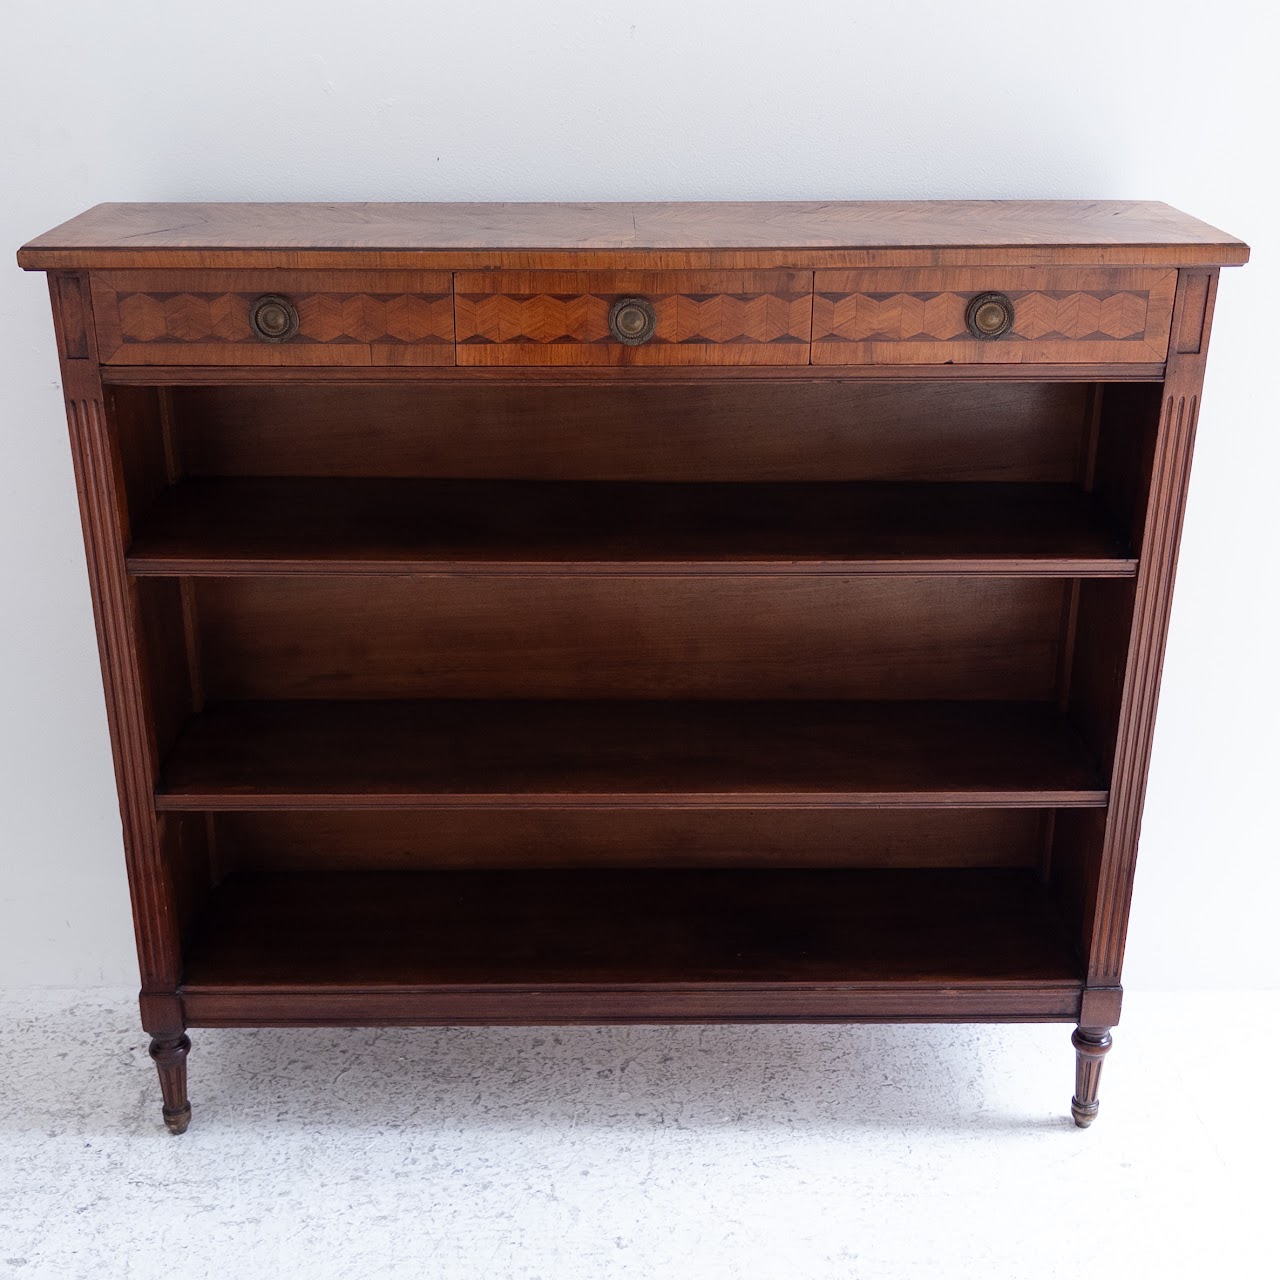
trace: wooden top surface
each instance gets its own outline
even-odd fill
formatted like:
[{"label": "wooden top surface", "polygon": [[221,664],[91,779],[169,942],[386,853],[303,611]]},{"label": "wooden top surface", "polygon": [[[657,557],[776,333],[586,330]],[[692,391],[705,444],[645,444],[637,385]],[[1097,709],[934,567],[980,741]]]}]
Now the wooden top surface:
[{"label": "wooden top surface", "polygon": [[167,267],[409,268],[422,266],[536,268],[828,267],[1021,264],[1240,264],[1250,251],[1240,240],[1157,201],[875,201],[863,202],[651,203],[162,203],[100,204],[26,244],[17,256],[24,269]]}]

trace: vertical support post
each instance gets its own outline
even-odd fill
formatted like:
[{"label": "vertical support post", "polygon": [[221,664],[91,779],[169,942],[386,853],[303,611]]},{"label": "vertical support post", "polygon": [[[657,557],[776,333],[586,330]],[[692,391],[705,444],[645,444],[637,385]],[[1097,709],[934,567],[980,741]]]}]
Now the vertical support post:
[{"label": "vertical support post", "polygon": [[119,447],[111,429],[110,404],[102,380],[93,321],[89,275],[83,273],[52,272],[49,279],[74,468],[113,755],[141,979],[140,1004],[144,1029],[154,1036],[152,1054],[160,1071],[167,1125],[176,1133],[185,1128],[190,1114],[186,1099],[186,1035],[178,986],[181,970],[181,947],[176,892],[153,799],[159,768],[137,585],[128,576],[125,555],[131,532]]},{"label": "vertical support post", "polygon": [[1162,408],[1139,551],[1139,567],[1112,772],[1112,791],[1107,813],[1093,913],[1087,981],[1089,986],[1116,987],[1120,981],[1159,689],[1198,414],[1218,271],[1181,270],[1172,320]]}]

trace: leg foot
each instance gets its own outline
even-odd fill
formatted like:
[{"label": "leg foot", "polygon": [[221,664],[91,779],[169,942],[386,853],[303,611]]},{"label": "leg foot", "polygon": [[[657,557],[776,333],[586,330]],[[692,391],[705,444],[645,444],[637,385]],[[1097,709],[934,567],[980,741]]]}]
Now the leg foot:
[{"label": "leg foot", "polygon": [[1071,1106],[1074,1123],[1081,1128],[1087,1128],[1096,1117],[1099,1109],[1098,1090],[1103,1059],[1112,1046],[1112,1040],[1109,1028],[1078,1027],[1071,1037],[1076,1051],[1076,1084]]},{"label": "leg foot", "polygon": [[189,1036],[182,1034],[178,1036],[156,1037],[152,1039],[149,1052],[157,1066],[163,1097],[163,1117],[166,1126],[173,1135],[185,1132],[191,1119],[191,1109],[187,1096],[187,1080],[186,1059],[191,1046]]}]

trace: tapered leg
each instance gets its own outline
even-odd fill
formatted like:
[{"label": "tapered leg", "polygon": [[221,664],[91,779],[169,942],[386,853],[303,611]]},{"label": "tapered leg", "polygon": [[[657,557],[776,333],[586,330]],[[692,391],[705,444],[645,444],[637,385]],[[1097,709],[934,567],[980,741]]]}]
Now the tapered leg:
[{"label": "tapered leg", "polygon": [[187,1095],[187,1078],[186,1059],[192,1044],[186,1033],[178,1036],[156,1037],[152,1039],[149,1052],[157,1066],[163,1097],[163,1115],[166,1126],[174,1134],[182,1134],[187,1128],[191,1118],[191,1109]]},{"label": "tapered leg", "polygon": [[1071,1106],[1073,1118],[1078,1127],[1087,1128],[1096,1117],[1099,1109],[1098,1091],[1103,1059],[1113,1044],[1109,1028],[1081,1027],[1072,1034],[1072,1042],[1076,1050],[1076,1084]]}]

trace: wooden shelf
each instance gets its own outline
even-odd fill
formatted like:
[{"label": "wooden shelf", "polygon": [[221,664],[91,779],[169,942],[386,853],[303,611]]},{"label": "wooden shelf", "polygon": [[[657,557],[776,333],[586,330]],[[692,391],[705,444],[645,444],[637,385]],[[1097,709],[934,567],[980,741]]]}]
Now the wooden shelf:
[{"label": "wooden shelf", "polygon": [[1081,986],[1082,969],[1045,888],[1031,870],[777,870],[312,872],[232,876],[214,891],[186,956],[182,998],[193,1022],[272,1017],[277,1004],[288,1021],[341,1018],[355,1007],[377,1011],[379,1018],[452,1021],[731,1020],[735,1015],[807,1019],[848,1015],[858,1004],[894,991],[900,1012],[934,1016],[964,1004],[1009,1016],[1019,1002],[1038,1015],[1072,1016]]},{"label": "wooden shelf", "polygon": [[425,701],[241,702],[217,703],[192,719],[166,762],[154,802],[159,810],[452,807],[701,808],[855,806],[1088,807],[1105,805],[1108,793],[1094,761],[1065,718],[1050,704],[1005,702],[703,701]]},{"label": "wooden shelf", "polygon": [[1136,561],[1089,495],[1068,484],[870,483],[660,483],[278,478],[188,479],[164,492],[134,538],[127,564],[134,575],[247,575],[321,573],[871,574],[910,573],[1127,578],[1136,572]]}]

